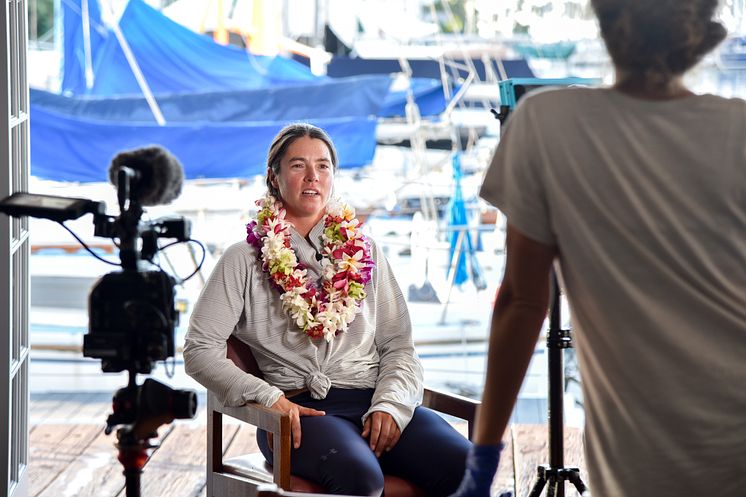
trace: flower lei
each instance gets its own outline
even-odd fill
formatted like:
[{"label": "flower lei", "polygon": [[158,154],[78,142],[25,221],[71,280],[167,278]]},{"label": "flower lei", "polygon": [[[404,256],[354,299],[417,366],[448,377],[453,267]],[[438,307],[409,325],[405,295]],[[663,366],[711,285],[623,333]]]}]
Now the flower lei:
[{"label": "flower lei", "polygon": [[329,342],[337,335],[346,330],[355,317],[356,310],[367,295],[363,287],[370,279],[374,265],[368,240],[360,231],[361,224],[355,217],[355,210],[338,200],[327,204],[322,237],[322,275],[320,287],[309,281],[305,266],[298,262],[295,252],[291,246],[290,223],[285,220],[285,210],[281,202],[268,194],[255,202],[260,209],[256,218],[247,224],[247,243],[256,247],[270,280],[280,291],[283,308],[294,322],[311,338],[324,338]]}]

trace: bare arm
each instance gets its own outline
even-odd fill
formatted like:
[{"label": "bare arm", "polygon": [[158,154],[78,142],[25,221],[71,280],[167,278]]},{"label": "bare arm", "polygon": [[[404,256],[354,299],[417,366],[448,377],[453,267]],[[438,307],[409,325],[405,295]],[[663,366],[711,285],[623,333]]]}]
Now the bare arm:
[{"label": "bare arm", "polygon": [[500,442],[507,425],[521,385],[537,342],[539,332],[547,312],[549,293],[550,271],[553,259],[557,254],[556,247],[549,246],[530,239],[508,224],[507,239],[507,258],[505,275],[493,310],[487,363],[486,380],[482,401],[477,417],[475,443],[483,445],[495,445]]}]

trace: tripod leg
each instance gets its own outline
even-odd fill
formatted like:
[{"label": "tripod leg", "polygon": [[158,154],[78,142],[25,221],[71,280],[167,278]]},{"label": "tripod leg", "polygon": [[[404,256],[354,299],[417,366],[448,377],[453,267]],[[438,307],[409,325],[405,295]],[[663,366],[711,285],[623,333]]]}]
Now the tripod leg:
[{"label": "tripod leg", "polygon": [[126,497],[140,497],[141,493],[141,489],[140,484],[142,470],[126,470],[122,473],[125,475]]},{"label": "tripod leg", "polygon": [[562,487],[562,482],[558,479],[549,477],[548,485],[547,490],[546,497],[564,497],[560,495]]},{"label": "tripod leg", "polygon": [[528,497],[539,497],[543,489],[547,482],[545,475],[540,473]]},{"label": "tripod leg", "polygon": [[587,490],[587,488],[580,477],[578,472],[573,471],[567,476],[570,481],[581,495]]}]

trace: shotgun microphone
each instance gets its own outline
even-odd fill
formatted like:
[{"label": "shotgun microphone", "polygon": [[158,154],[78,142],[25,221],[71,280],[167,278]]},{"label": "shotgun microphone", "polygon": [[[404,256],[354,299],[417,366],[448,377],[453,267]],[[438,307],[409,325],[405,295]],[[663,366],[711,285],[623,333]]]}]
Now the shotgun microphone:
[{"label": "shotgun microphone", "polygon": [[130,179],[130,197],[132,201],[144,206],[150,206],[168,204],[178,197],[181,193],[184,177],[183,168],[177,159],[167,150],[159,146],[153,145],[118,153],[111,162],[108,172],[110,181],[114,186],[118,188],[120,170],[124,172]]}]

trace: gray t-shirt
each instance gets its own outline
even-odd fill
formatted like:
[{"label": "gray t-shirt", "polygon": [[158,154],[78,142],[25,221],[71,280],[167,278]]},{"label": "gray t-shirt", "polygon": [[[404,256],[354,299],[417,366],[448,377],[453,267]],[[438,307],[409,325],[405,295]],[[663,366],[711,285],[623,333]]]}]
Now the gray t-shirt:
[{"label": "gray t-shirt", "polygon": [[746,289],[746,101],[705,95],[667,101],[643,101],[609,89],[572,88],[537,92],[524,98],[509,120],[502,139],[484,179],[481,196],[502,210],[513,227],[532,239],[558,247],[561,271],[570,304],[583,381],[586,415],[586,447],[591,489],[595,497],[709,495],[742,497],[746,485]]},{"label": "gray t-shirt", "polygon": [[[271,286],[253,247],[244,241],[230,246],[218,262],[192,312],[184,351],[185,371],[212,392],[227,405],[238,406],[254,400],[269,407],[286,391],[307,387],[315,398],[324,398],[330,387],[375,389],[370,411],[382,411],[391,414],[403,432],[421,399],[423,371],[413,345],[410,320],[406,303],[384,255],[374,242],[370,239],[375,268],[365,289],[367,296],[349,328],[331,341],[312,340],[299,329],[282,308],[279,291]],[[322,220],[305,239],[292,229],[291,242],[299,261],[306,266],[310,281],[319,281],[322,266],[315,256],[321,252]],[[249,345],[264,376],[264,380],[245,373],[226,357],[226,340],[232,334]]]}]

